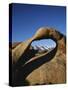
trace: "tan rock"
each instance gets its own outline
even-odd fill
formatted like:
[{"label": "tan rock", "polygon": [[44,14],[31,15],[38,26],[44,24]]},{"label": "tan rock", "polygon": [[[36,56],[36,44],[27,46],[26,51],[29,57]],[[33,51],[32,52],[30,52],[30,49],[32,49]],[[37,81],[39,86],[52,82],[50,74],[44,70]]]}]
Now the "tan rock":
[{"label": "tan rock", "polygon": [[[46,52],[48,53],[44,52],[45,53],[38,55],[40,56],[34,56],[25,61],[24,65],[20,64],[22,65],[17,65],[21,67],[18,70],[18,68],[16,69],[20,72],[17,72],[18,76],[16,77],[19,78],[20,76],[20,80],[18,80],[18,82],[22,82],[22,81],[21,81],[24,76],[24,79],[22,80],[27,80],[29,83],[29,85],[45,84],[52,84],[65,83],[66,81],[66,42],[65,44],[66,39],[64,35],[63,35],[59,32],[56,30],[52,28],[43,28],[45,27],[38,29],[35,35],[31,38],[20,44],[14,49],[12,50],[12,54],[13,56],[12,57],[15,63],[15,67],[19,62],[17,61],[21,59],[18,59],[22,56],[20,55],[25,55],[29,53],[27,53],[30,49],[31,43],[36,40],[46,39],[50,39],[49,38],[55,41],[56,45],[56,46],[53,50]],[[22,63],[25,58],[22,58],[22,62],[20,63]],[[25,85],[24,82],[21,84],[24,85]],[[15,79],[13,80],[16,80],[17,83],[17,80]],[[15,84],[17,85],[20,83]]]}]

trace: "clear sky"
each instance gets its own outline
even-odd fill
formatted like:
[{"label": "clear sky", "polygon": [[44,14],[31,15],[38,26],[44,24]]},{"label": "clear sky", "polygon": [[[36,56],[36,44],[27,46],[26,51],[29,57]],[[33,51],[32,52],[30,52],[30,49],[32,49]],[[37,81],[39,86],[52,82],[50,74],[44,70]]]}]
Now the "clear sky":
[{"label": "clear sky", "polygon": [[[13,4],[12,11],[12,42],[18,42],[23,41],[33,36],[37,30],[38,28],[43,27],[51,27],[55,28],[59,31],[65,35],[66,35],[66,7],[60,6],[54,6],[40,5],[20,4]],[[40,40],[42,41],[33,42],[32,45],[38,45],[42,46],[42,45],[50,47],[55,45],[55,43],[51,40]]]}]

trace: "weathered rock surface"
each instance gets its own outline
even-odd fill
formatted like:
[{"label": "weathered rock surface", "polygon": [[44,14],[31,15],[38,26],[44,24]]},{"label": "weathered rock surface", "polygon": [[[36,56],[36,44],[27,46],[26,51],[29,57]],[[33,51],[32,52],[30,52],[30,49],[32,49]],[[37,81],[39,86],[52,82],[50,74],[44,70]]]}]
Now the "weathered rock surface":
[{"label": "weathered rock surface", "polygon": [[[61,33],[57,31],[52,28],[40,28],[37,32],[32,38],[27,40],[24,42],[23,42],[18,45],[17,45],[15,49],[12,49],[13,61],[14,65],[13,63],[14,66],[13,71],[15,72],[13,76],[14,79],[13,80],[14,83],[12,84],[18,85],[35,85],[48,84],[52,84],[65,83],[66,81],[66,40],[65,36],[61,34]],[[53,50],[46,52],[41,53],[38,55],[37,56],[38,51],[35,51],[31,46],[31,44],[34,40],[49,39],[49,38],[55,41],[56,42],[56,46]],[[28,84],[26,82],[24,81],[28,81]]]}]

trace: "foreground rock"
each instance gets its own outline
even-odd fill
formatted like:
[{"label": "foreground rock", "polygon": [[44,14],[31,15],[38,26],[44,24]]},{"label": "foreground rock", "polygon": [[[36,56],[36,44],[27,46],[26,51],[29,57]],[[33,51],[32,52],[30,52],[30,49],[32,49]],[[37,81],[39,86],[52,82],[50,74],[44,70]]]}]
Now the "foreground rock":
[{"label": "foreground rock", "polygon": [[[66,39],[64,35],[63,35],[59,32],[52,28],[40,28],[34,36],[30,39],[29,39],[23,43],[21,43],[16,47],[18,48],[13,49],[12,53],[13,57],[13,68],[14,66],[13,71],[14,72],[13,79],[13,84],[18,85],[39,85],[43,84],[41,85],[46,84],[56,84],[65,83],[66,81]],[[31,47],[31,43],[36,40],[46,39],[50,39],[49,38],[55,41],[56,45],[56,47],[51,50],[46,52],[45,50],[43,53],[39,53],[37,56],[38,51],[36,51],[32,48]],[[15,56],[14,54],[18,53],[16,54],[19,54]]]}]

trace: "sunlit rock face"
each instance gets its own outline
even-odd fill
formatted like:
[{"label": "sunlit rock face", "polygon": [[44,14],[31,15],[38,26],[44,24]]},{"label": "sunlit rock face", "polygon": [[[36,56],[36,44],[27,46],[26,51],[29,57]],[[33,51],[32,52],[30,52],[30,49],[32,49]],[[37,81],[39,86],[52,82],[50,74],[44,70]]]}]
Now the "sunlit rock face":
[{"label": "sunlit rock face", "polygon": [[[20,81],[19,79],[18,82],[21,82],[23,83],[21,85],[25,85],[25,82],[26,81],[28,81],[29,84],[26,84],[27,85],[37,85],[52,84],[56,84],[65,83],[66,81],[66,46],[65,39],[66,41],[64,34],[63,36],[60,32],[56,32],[58,31],[52,28],[43,28],[45,27],[38,29],[36,33],[33,37],[29,39],[24,42],[22,42],[19,44],[13,49],[12,50],[12,56],[13,54],[12,58],[14,63],[15,75],[12,75],[16,77],[17,78],[12,77],[14,78],[13,81],[14,82],[15,82],[15,86],[16,85],[20,84],[18,83],[17,82],[17,79],[20,78]],[[43,53],[43,50],[40,54],[39,52],[40,48],[39,50],[35,50],[31,45],[32,42],[36,40],[41,40],[44,39],[53,39],[51,40],[55,41],[56,45],[55,47],[46,51],[46,49]],[[21,78],[25,77],[24,78],[24,79]],[[20,73],[21,75],[18,74]],[[21,80],[23,80],[23,82],[22,81]],[[16,80],[16,83],[15,81]]]},{"label": "sunlit rock face", "polygon": [[[45,63],[35,70],[29,75],[28,74],[27,80],[29,80],[31,85],[35,85],[33,84],[37,85],[41,84],[39,85],[44,84],[54,84],[65,83],[66,81],[66,49],[65,38],[62,34],[62,38],[61,39],[61,34],[60,33],[55,34],[57,33],[53,33],[56,31],[52,31],[53,35],[52,34],[53,38],[55,35],[55,37],[57,41],[56,41],[58,45],[56,54],[49,62]],[[49,34],[49,33],[50,32],[46,33]],[[58,34],[58,36],[56,35]],[[51,32],[50,33],[51,35]],[[45,59],[46,61],[46,58]]]}]

